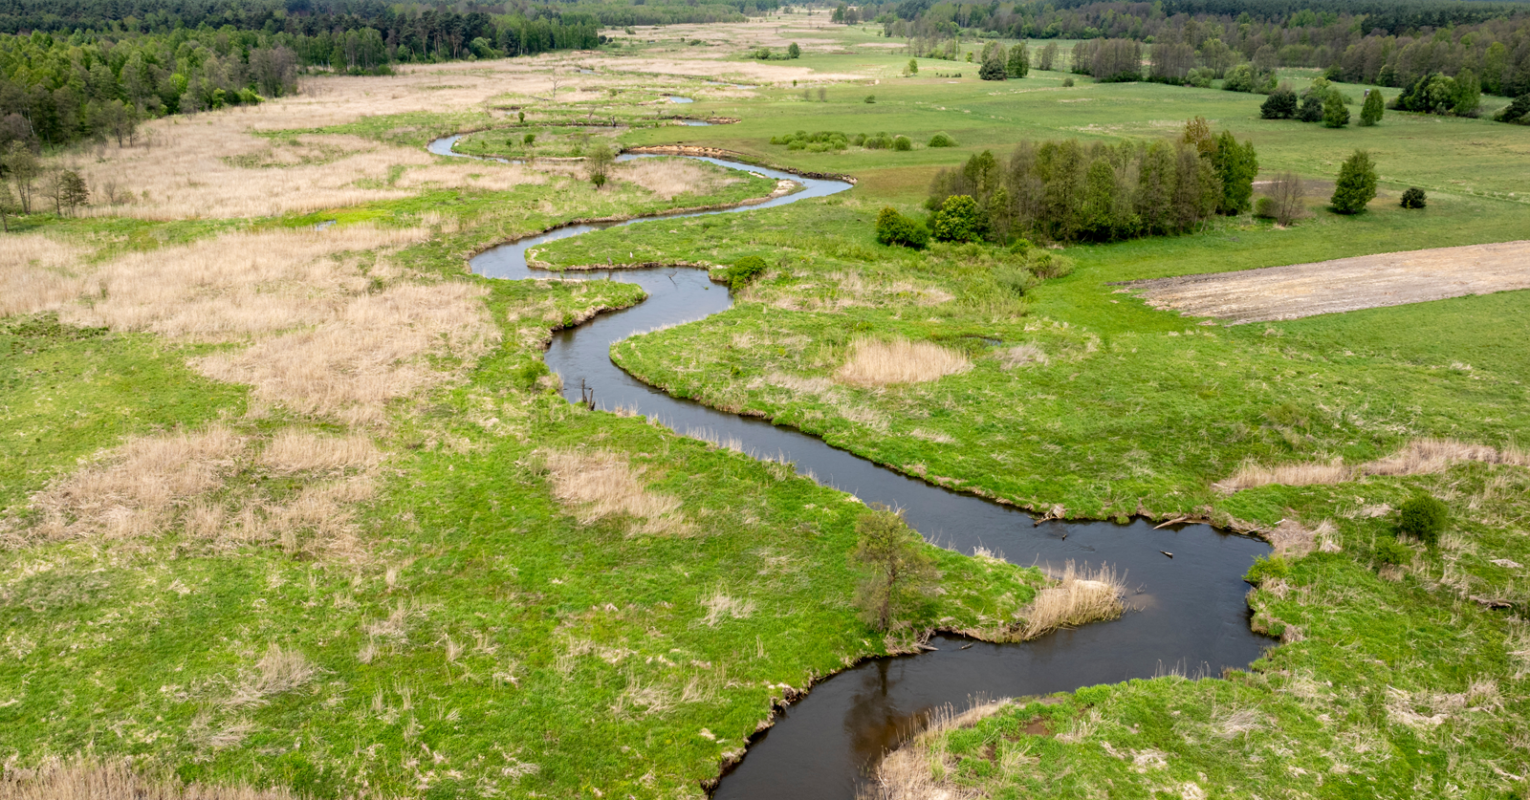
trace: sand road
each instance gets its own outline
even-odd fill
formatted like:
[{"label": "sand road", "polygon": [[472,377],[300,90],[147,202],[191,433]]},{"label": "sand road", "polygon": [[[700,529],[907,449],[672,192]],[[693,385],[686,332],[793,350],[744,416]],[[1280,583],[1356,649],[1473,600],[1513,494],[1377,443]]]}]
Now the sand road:
[{"label": "sand road", "polygon": [[1314,263],[1129,282],[1120,291],[1138,294],[1151,306],[1188,316],[1220,318],[1233,324],[1294,319],[1323,314],[1530,288],[1530,240],[1502,243],[1409,251],[1347,258]]}]

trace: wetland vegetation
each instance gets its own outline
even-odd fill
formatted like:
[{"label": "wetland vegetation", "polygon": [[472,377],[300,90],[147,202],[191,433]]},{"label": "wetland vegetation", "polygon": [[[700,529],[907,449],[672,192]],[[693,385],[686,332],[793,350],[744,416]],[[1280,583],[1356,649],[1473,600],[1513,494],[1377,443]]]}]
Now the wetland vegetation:
[{"label": "wetland vegetation", "polygon": [[[1516,107],[1528,18],[1511,5],[1450,22],[1376,10],[1375,31],[1322,0],[1304,17],[1245,4],[1254,22],[1121,13],[1108,31],[1092,5],[1069,15],[1021,5],[978,20],[932,8],[748,8],[755,23],[683,16],[678,6],[604,8],[597,49],[503,60],[503,33],[470,63],[394,64],[392,77],[305,73],[263,102],[145,117],[135,138],[8,127],[6,146],[36,152],[35,186],[7,161],[0,260],[0,790],[60,797],[87,780],[257,797],[698,797],[810,686],[865,659],[921,651],[936,630],[1000,642],[1109,631],[1131,624],[1134,563],[1034,564],[1029,553],[919,543],[899,518],[786,463],[615,405],[570,403],[543,355],[555,337],[651,295],[619,270],[660,264],[704,268],[729,303],[614,342],[609,360],[665,395],[802,432],[897,473],[1057,520],[1117,520],[1142,549],[1152,528],[1206,522],[1268,541],[1269,557],[1238,556],[1249,612],[1235,623],[1270,638],[1252,664],[1130,664],[1142,678],[937,712],[915,708],[858,790],[881,797],[1523,796],[1530,771],[1530,363],[1530,295],[1509,276],[1491,292],[1387,306],[1384,283],[1348,310],[1246,324],[1161,309],[1124,283],[1523,240],[1530,217],[1530,139],[1492,116]],[[590,149],[674,145],[805,175],[850,175],[854,189],[731,214],[661,218],[537,243],[527,280],[475,276],[468,260],[498,245],[579,221],[732,206],[787,189],[762,173],[677,156],[617,161],[591,180]],[[1363,109],[1369,92],[1389,102],[1376,124],[1328,127],[1261,117],[1261,98],[1218,85],[1237,67]],[[1157,35],[1137,66],[1165,78],[1184,59],[1221,74],[1197,80],[1094,81],[1062,35],[1138,42]],[[1479,84],[1477,115],[1408,110],[1436,73]],[[90,187],[76,215],[11,207],[66,170]],[[1329,202],[1355,152],[1367,152],[1373,197]],[[1279,220],[1252,213],[1288,173],[1296,183]],[[1004,81],[961,60],[996,42],[1003,47]],[[455,153],[524,163],[433,155],[425,145],[456,134]],[[680,127],[670,95],[691,98],[684,115],[726,124]],[[1017,543],[1049,533],[1018,514]],[[1444,256],[1440,274],[1474,269]]]}]

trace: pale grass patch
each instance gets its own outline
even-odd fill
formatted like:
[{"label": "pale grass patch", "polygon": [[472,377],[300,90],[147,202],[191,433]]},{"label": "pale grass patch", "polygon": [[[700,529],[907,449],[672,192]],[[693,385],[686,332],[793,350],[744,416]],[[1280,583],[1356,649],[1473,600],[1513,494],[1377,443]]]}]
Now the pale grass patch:
[{"label": "pale grass patch", "polygon": [[552,480],[554,498],[574,509],[578,520],[587,525],[608,517],[627,515],[643,521],[638,527],[640,532],[677,534],[687,532],[690,527],[680,512],[681,502],[672,496],[649,491],[640,480],[641,471],[631,467],[625,457],[607,450],[560,450],[546,451],[546,464]]},{"label": "pale grass patch", "polygon": [[1337,483],[1354,480],[1365,475],[1396,476],[1439,473],[1455,463],[1476,462],[1530,467],[1530,454],[1515,446],[1497,447],[1467,443],[1452,439],[1418,438],[1407,443],[1397,453],[1353,467],[1346,466],[1337,458],[1327,464],[1312,462],[1267,466],[1246,461],[1233,476],[1213,485],[1220,491],[1231,492],[1272,484],[1299,486]]},{"label": "pale grass patch", "polygon": [[1216,489],[1229,493],[1271,484],[1298,486],[1339,483],[1352,479],[1352,471],[1337,459],[1329,463],[1318,463],[1312,462],[1266,466],[1247,461],[1230,477],[1213,485]]},{"label": "pale grass patch", "polygon": [[642,716],[663,715],[673,710],[679,701],[672,690],[662,686],[652,684],[644,686],[639,678],[631,676],[626,687],[618,697],[616,703],[610,708],[613,715],[619,718],[629,718],[633,710],[641,711]]},{"label": "pale grass patch", "polygon": [[462,188],[489,191],[509,191],[520,186],[545,184],[547,179],[545,175],[521,166],[476,161],[468,163],[433,164],[408,170],[395,185],[401,188]]},{"label": "pale grass patch", "polygon": [[720,174],[693,161],[676,159],[648,159],[644,158],[621,163],[613,171],[613,175],[617,180],[635,184],[665,200],[684,194],[699,195],[710,194],[739,180],[734,176]]},{"label": "pale grass patch", "polygon": [[1049,363],[1049,358],[1039,345],[1032,343],[1024,343],[1001,351],[997,356],[1004,369],[1010,369],[1032,365],[1045,366]]},{"label": "pale grass patch", "polygon": [[1029,606],[1020,611],[1025,621],[1018,634],[1021,640],[1032,639],[1059,628],[1077,626],[1090,622],[1117,618],[1127,609],[1123,603],[1124,587],[1113,568],[1103,565],[1092,571],[1086,566],[1079,568],[1070,560],[1066,564],[1056,583],[1040,590]]},{"label": "pale grass patch", "polygon": [[963,354],[932,343],[903,340],[888,342],[860,338],[853,344],[851,357],[837,371],[836,376],[841,382],[859,386],[880,386],[931,381],[949,375],[963,372],[971,368],[970,361]]},{"label": "pale grass patch", "polygon": [[279,474],[290,474],[300,472],[329,472],[369,469],[380,462],[382,455],[367,435],[358,433],[345,436],[323,436],[311,432],[288,428],[276,434],[260,454],[260,464],[270,471]]},{"label": "pale grass patch", "polygon": [[945,750],[944,737],[955,730],[970,727],[1012,705],[1010,699],[976,705],[960,713],[948,704],[931,712],[921,733],[886,755],[876,767],[871,782],[860,790],[856,800],[976,800],[987,795],[978,789],[959,785],[954,780],[957,774],[957,760]]},{"label": "pale grass patch", "polygon": [[336,255],[400,247],[424,239],[423,229],[390,229],[359,225],[327,230],[282,230],[233,233],[181,246],[130,254],[99,267],[90,278],[97,299],[86,305],[69,306],[62,317],[78,325],[108,326],[120,330],[148,331],[175,338],[219,342],[328,322],[335,319],[346,298],[364,294],[370,281],[356,266],[336,264]]},{"label": "pale grass patch", "polygon": [[220,750],[239,745],[256,728],[252,723],[242,720],[214,727],[210,714],[203,712],[194,719],[187,730],[187,738],[192,744],[200,749]]},{"label": "pale grass patch", "polygon": [[957,440],[946,434],[938,431],[927,431],[923,429],[914,429],[907,434],[914,438],[941,444],[955,444]]},{"label": "pale grass patch", "polygon": [[1314,528],[1310,529],[1293,519],[1284,519],[1267,537],[1273,548],[1275,556],[1295,559],[1306,555],[1319,547],[1319,540],[1325,547],[1334,542],[1336,530],[1331,522],[1325,521]]},{"label": "pale grass patch", "polygon": [[1266,716],[1254,708],[1246,708],[1233,711],[1221,716],[1214,721],[1213,726],[1216,735],[1220,738],[1231,739],[1246,735],[1253,731],[1264,727],[1268,720]]},{"label": "pale grass patch", "polygon": [[4,246],[0,248],[0,317],[16,314],[28,314],[57,308],[79,296],[86,286],[86,281],[82,276],[81,262],[89,250],[40,235],[11,235],[3,237]]},{"label": "pale grass patch", "polygon": [[352,424],[374,424],[383,421],[386,403],[451,378],[425,362],[429,356],[453,356],[469,365],[498,341],[498,331],[489,320],[481,299],[486,289],[461,282],[444,282],[430,285],[410,284],[395,286],[383,292],[355,298],[338,311],[335,319],[315,328],[284,334],[260,342],[240,353],[211,355],[193,363],[202,373],[216,379],[253,385],[255,397],[299,413],[327,416]]},{"label": "pale grass patch", "polygon": [[173,523],[176,510],[197,495],[217,487],[245,449],[245,441],[228,428],[216,424],[200,431],[132,439],[80,471],[56,481],[33,498],[33,506],[43,513],[43,521],[33,529],[34,535],[51,540],[99,535],[114,539],[158,535]]},{"label": "pale grass patch", "polygon": [[226,701],[226,705],[234,707],[263,705],[270,697],[297,689],[309,683],[321,670],[297,650],[285,650],[273,642],[256,664],[254,670],[246,673]]},{"label": "pale grass patch", "polygon": [[0,800],[292,800],[293,796],[286,788],[255,789],[245,786],[220,786],[194,783],[187,786],[175,778],[152,779],[134,771],[128,761],[100,763],[79,759],[64,761],[54,759],[34,768],[7,767],[0,776]]},{"label": "pale grass patch", "polygon": [[266,504],[262,509],[265,515],[257,539],[277,539],[288,554],[307,552],[329,556],[360,557],[361,549],[356,534],[354,507],[372,499],[377,488],[370,476],[363,475],[342,480],[307,484],[290,500],[282,504]]},{"label": "pale grass patch", "polygon": [[701,605],[708,611],[702,619],[702,623],[710,627],[714,627],[726,618],[743,619],[751,615],[755,609],[755,603],[750,600],[743,600],[729,596],[719,591],[701,601]]}]

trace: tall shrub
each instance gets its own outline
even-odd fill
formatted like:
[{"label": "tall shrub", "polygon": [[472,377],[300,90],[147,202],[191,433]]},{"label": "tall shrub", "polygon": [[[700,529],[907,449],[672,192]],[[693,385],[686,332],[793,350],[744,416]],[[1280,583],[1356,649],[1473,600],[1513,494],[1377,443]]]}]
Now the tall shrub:
[{"label": "tall shrub", "polygon": [[1357,150],[1342,164],[1337,180],[1331,203],[1333,210],[1342,214],[1353,214],[1363,212],[1368,202],[1375,197],[1378,175],[1367,151]]}]

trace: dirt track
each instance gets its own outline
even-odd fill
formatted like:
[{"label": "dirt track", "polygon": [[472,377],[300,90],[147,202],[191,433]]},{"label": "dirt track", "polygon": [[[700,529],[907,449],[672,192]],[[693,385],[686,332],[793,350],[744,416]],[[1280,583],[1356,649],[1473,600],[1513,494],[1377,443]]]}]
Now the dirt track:
[{"label": "dirt track", "polygon": [[1234,324],[1291,319],[1375,307],[1400,305],[1461,296],[1530,288],[1530,240],[1503,243],[1411,251],[1340,259],[1315,263],[1130,282],[1121,291],[1139,294],[1154,308],[1179,311],[1184,316],[1216,317]]}]

